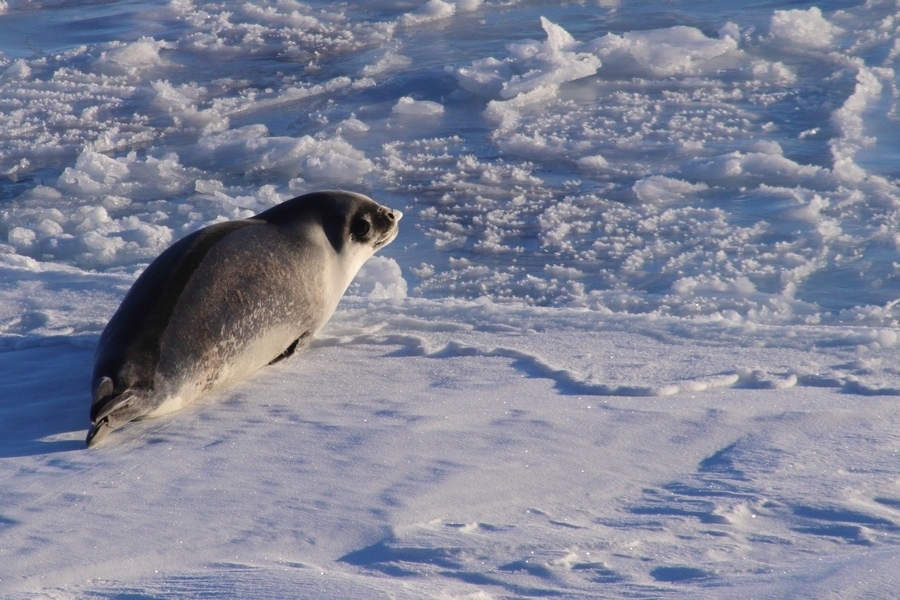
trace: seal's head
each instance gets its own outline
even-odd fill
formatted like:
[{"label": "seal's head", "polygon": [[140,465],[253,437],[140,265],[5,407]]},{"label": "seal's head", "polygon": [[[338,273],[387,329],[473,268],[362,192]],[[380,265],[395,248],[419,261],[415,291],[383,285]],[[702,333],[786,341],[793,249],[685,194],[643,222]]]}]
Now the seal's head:
[{"label": "seal's head", "polygon": [[282,203],[257,215],[252,218],[295,231],[298,239],[307,239],[323,233],[334,252],[334,256],[342,265],[340,271],[344,276],[343,281],[335,283],[341,294],[368,258],[395,239],[398,234],[398,223],[403,213],[381,205],[364,195],[348,191],[330,190],[307,194]]}]

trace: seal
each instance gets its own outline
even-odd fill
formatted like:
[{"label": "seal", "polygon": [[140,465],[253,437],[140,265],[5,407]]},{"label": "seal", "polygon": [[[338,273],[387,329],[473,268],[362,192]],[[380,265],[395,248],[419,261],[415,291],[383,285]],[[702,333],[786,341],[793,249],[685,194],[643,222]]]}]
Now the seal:
[{"label": "seal", "polygon": [[369,257],[396,238],[402,213],[380,205],[364,195],[342,191],[322,191],[293,198],[248,219],[222,222],[199,230],[179,240],[162,253],[140,275],[101,334],[93,362],[91,424],[86,441],[89,448],[98,444],[112,431],[133,420],[161,415],[181,408],[207,392],[241,380],[263,366],[280,360],[308,346],[313,335],[328,321],[358,270]]}]

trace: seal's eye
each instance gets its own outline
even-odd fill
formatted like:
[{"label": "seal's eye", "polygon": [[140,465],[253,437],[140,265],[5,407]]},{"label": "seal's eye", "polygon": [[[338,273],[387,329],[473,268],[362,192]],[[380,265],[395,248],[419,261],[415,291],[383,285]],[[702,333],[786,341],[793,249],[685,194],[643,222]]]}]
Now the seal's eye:
[{"label": "seal's eye", "polygon": [[350,231],[354,237],[358,239],[362,239],[370,232],[371,226],[369,222],[365,219],[359,218],[352,223],[350,227]]}]

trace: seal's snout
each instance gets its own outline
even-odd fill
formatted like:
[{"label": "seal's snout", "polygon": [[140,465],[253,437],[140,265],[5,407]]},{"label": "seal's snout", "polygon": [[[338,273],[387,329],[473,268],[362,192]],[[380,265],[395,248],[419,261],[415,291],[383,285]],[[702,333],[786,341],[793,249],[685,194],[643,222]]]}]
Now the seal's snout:
[{"label": "seal's snout", "polygon": [[395,224],[403,217],[403,213],[398,210],[389,208],[385,206],[380,206],[378,210],[379,215],[387,219],[387,223]]}]

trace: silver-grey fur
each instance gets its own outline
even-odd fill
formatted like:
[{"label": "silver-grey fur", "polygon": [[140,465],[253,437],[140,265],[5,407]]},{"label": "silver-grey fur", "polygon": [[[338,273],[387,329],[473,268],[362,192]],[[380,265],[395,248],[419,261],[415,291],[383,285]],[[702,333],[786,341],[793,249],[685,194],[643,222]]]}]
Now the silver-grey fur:
[{"label": "silver-grey fur", "polygon": [[95,356],[92,383],[91,427],[86,440],[89,448],[101,442],[111,431],[132,420],[176,410],[202,394],[245,377],[257,369],[304,348],[333,313],[343,293],[366,259],[396,237],[400,212],[383,207],[362,195],[338,190],[308,194],[280,204],[249,219],[219,223],[194,232],[172,245],[150,264],[133,285],[101,335]]}]

